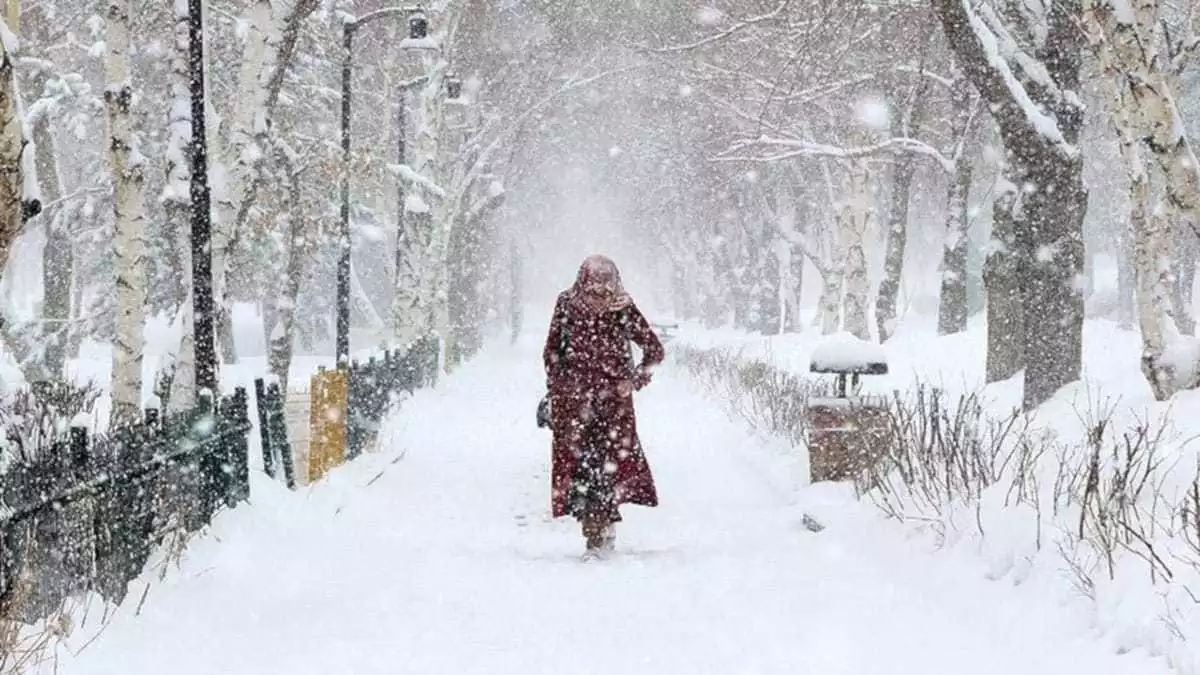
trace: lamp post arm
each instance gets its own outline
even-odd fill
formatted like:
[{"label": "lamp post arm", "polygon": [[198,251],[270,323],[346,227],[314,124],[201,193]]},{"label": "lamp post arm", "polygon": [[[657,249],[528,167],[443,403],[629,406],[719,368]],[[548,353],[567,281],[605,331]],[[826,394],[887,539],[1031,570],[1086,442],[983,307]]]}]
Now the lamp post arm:
[{"label": "lamp post arm", "polygon": [[372,11],[345,23],[345,30],[353,31],[369,23],[385,18],[398,15],[405,15],[423,8],[416,6],[395,6]]}]

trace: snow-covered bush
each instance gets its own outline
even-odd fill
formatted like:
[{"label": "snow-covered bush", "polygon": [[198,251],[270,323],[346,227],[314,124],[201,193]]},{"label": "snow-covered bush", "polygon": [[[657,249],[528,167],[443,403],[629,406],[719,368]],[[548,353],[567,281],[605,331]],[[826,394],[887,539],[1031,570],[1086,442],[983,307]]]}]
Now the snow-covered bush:
[{"label": "snow-covered bush", "polygon": [[61,381],[35,382],[31,387],[14,392],[0,399],[0,427],[3,431],[3,438],[0,442],[0,475],[11,462],[31,462],[57,440],[62,440],[71,425],[90,425],[100,390],[90,384],[79,385]]},{"label": "snow-covered bush", "polygon": [[787,438],[795,444],[802,444],[807,430],[803,412],[811,398],[831,395],[833,386],[828,382],[794,375],[762,361],[743,358],[740,353],[726,349],[698,349],[679,345],[673,349],[675,359],[714,394],[731,405],[735,413],[749,425],[759,431]]}]

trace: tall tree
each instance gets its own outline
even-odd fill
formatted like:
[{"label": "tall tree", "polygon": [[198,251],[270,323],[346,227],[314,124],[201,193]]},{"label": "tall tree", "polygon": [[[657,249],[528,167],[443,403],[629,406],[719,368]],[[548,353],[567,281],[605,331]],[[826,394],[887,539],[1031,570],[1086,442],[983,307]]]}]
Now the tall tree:
[{"label": "tall tree", "polygon": [[1024,407],[1030,410],[1051,397],[1061,387],[1079,379],[1082,363],[1083,302],[1078,283],[1083,271],[1082,223],[1088,196],[1082,182],[1082,155],[1077,144],[1084,116],[1078,93],[1083,38],[1078,28],[1082,0],[1037,1],[1040,11],[1021,13],[1022,21],[1035,23],[1021,40],[1013,26],[1019,20],[1001,15],[991,4],[948,0],[932,0],[945,35],[964,71],[991,108],[1001,134],[1019,203],[1014,212],[1015,254],[1019,260],[1021,299],[1026,320],[1021,338],[1025,357]]},{"label": "tall tree", "polygon": [[128,0],[108,0],[106,16],[105,100],[109,132],[109,162],[114,178],[114,199],[115,234],[113,245],[117,263],[116,293],[117,315],[113,360],[112,398],[114,421],[127,423],[138,417],[141,405],[143,338],[146,296],[144,238],[145,215],[143,205],[144,159],[138,151],[132,111],[133,89],[130,68],[130,16]]}]

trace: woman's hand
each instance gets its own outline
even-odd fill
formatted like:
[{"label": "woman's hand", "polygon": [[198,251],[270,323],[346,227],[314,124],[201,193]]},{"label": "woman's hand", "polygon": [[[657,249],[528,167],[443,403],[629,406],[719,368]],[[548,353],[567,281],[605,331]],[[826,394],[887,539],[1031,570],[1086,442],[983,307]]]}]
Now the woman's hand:
[{"label": "woman's hand", "polygon": [[651,374],[644,369],[639,368],[632,378],[617,382],[617,393],[621,398],[631,396],[633,392],[642,389],[651,382]]},{"label": "woman's hand", "polygon": [[645,387],[651,382],[652,376],[648,370],[644,368],[639,368],[632,380],[634,390],[639,390]]}]

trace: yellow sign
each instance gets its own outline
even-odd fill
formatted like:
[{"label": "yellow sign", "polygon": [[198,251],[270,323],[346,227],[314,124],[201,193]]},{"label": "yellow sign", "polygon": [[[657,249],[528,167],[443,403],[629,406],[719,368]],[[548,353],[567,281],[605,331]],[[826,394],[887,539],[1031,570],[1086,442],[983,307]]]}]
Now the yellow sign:
[{"label": "yellow sign", "polygon": [[337,369],[320,371],[311,378],[310,433],[310,443],[308,463],[309,484],[316,482],[330,470],[345,461],[348,442],[347,424],[348,396],[348,374],[346,370]]}]

